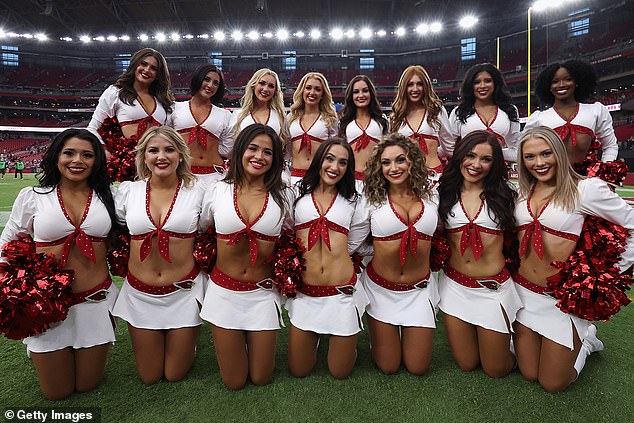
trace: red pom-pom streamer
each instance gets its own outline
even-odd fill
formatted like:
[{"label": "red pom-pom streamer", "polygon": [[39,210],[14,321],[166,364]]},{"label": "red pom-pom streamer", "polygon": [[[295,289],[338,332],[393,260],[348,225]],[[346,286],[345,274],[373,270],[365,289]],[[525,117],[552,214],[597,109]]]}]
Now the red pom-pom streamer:
[{"label": "red pom-pom streamer", "polygon": [[623,159],[610,162],[601,162],[598,158],[597,152],[601,147],[599,143],[596,140],[591,146],[584,160],[573,165],[574,168],[579,174],[590,177],[597,177],[613,185],[622,186],[628,171],[627,165]]},{"label": "red pom-pom streamer", "polygon": [[130,253],[130,235],[126,228],[122,228],[115,238],[110,243],[107,256],[107,261],[108,261],[110,273],[116,276],[125,277],[128,271],[128,265]]},{"label": "red pom-pom streamer", "polygon": [[273,256],[274,268],[274,282],[277,287],[284,296],[291,298],[295,296],[297,291],[298,286],[302,283],[302,274],[305,270],[305,260],[302,255],[305,250],[300,239],[289,233],[282,233],[279,243]]},{"label": "red pom-pom streamer", "polygon": [[554,262],[550,264],[562,270],[548,279],[548,286],[557,300],[557,306],[564,312],[592,321],[607,320],[619,311],[620,307],[631,303],[626,294],[633,282],[630,274],[621,274],[617,266],[621,254],[624,250],[628,233],[627,229],[592,215],[585,220],[581,235],[577,245],[577,249],[566,262]]},{"label": "red pom-pom streamer", "polygon": [[136,135],[129,138],[124,136],[118,121],[116,117],[110,117],[105,119],[98,131],[104,142],[106,148],[111,155],[107,163],[107,170],[110,176],[113,181],[128,181],[133,180],[136,174],[135,159],[136,154],[134,150],[137,144],[138,140]]},{"label": "red pom-pom streamer", "polygon": [[431,271],[437,272],[444,268],[448,261],[451,255],[451,253],[447,238],[445,233],[438,231],[433,235],[431,243],[430,260],[430,267]]},{"label": "red pom-pom streamer", "polygon": [[211,273],[216,261],[217,251],[217,240],[214,228],[209,228],[207,232],[201,234],[197,234],[194,243],[194,248],[193,255],[200,268],[207,273]]},{"label": "red pom-pom streamer", "polygon": [[30,237],[8,242],[3,248],[3,255],[7,261],[0,266],[0,332],[10,339],[21,339],[42,333],[52,325],[65,319],[72,304],[72,295],[71,284],[74,279],[74,272],[70,270],[61,270],[57,261],[52,254],[35,253],[35,245]]}]

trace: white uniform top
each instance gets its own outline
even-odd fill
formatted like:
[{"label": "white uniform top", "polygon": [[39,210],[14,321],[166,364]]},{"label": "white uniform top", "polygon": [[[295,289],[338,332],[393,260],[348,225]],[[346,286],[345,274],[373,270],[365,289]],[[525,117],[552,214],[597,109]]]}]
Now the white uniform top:
[{"label": "white uniform top", "polygon": [[210,112],[204,120],[200,123],[196,122],[191,109],[190,101],[175,102],[173,112],[169,118],[167,124],[181,134],[186,133],[190,135],[189,140],[189,144],[198,139],[202,147],[206,149],[207,136],[210,136],[217,141],[219,154],[224,157],[229,157],[232,151],[234,142],[231,121],[231,112],[225,109],[212,105]]},{"label": "white uniform top", "polygon": [[116,117],[120,125],[123,126],[130,124],[139,124],[144,121],[148,122],[148,126],[153,125],[165,125],[167,121],[168,117],[167,113],[160,102],[154,97],[154,109],[146,111],[141,103],[136,99],[129,105],[120,100],[119,95],[120,89],[111,84],[102,94],[87,129],[94,134],[101,140],[98,130],[101,127],[104,120],[109,117]]},{"label": "white uniform top", "polygon": [[480,115],[476,112],[468,117],[465,123],[461,122],[457,115],[457,108],[453,108],[449,118],[450,127],[453,136],[455,140],[463,138],[468,134],[476,130],[486,130],[493,133],[499,141],[503,149],[503,154],[506,161],[517,162],[517,150],[520,137],[520,123],[511,121],[506,113],[498,107],[495,115],[490,125],[487,125]]},{"label": "white uniform top", "polygon": [[[579,182],[578,186],[579,192],[579,205],[572,214],[561,208],[548,203],[541,213],[535,218],[529,208],[528,199],[523,199],[518,202],[515,209],[515,215],[519,231],[525,228],[529,234],[528,226],[537,220],[544,231],[560,237],[575,240],[579,237],[583,226],[585,215],[594,215],[626,228],[629,232],[626,249],[622,254],[619,264],[620,269],[624,271],[634,264],[634,209],[615,193],[611,191],[605,182],[597,178],[589,178]],[[535,248],[533,245],[528,248]]]},{"label": "white uniform top", "polygon": [[[287,125],[286,120],[281,123],[278,114],[273,110],[269,108],[269,115],[267,120],[264,124],[270,127],[280,136],[281,136],[282,127]],[[241,131],[248,126],[257,123],[251,113],[246,115],[240,124],[240,131]],[[232,129],[235,127],[240,111],[236,109],[232,114],[230,125]],[[237,139],[237,132],[235,136]]]},{"label": "white uniform top", "polygon": [[555,130],[563,140],[570,135],[572,144],[576,145],[576,133],[582,132],[590,135],[593,141],[597,140],[600,144],[603,153],[600,161],[607,162],[616,160],[618,153],[618,146],[617,139],[614,132],[612,119],[609,112],[605,106],[597,101],[593,104],[577,103],[577,110],[570,120],[568,121],[558,114],[555,108],[552,107],[544,111],[537,111],[531,114],[524,128],[527,129],[538,126],[546,126]]},{"label": "white uniform top", "polygon": [[450,131],[449,119],[446,110],[443,106],[438,116],[440,126],[436,128],[436,125],[431,126],[427,121],[427,111],[418,127],[413,129],[406,117],[402,126],[398,129],[398,133],[417,141],[423,152],[427,153],[427,148],[424,139],[433,139],[439,142],[438,156],[442,158],[452,158],[454,148],[455,140]]},{"label": "white uniform top", "polygon": [[[33,235],[34,242],[52,242],[61,240],[73,234],[76,228],[69,220],[61,202],[58,197],[56,187],[52,188],[26,187],[21,190],[14,202],[10,216],[0,238],[0,247],[10,241],[28,235]],[[106,208],[95,192],[93,191],[91,201],[87,206],[88,210],[83,219],[79,224],[79,228],[88,236],[102,238],[107,236],[111,228],[111,220]]]},{"label": "white uniform top", "polygon": [[333,137],[337,134],[337,127],[328,127],[326,121],[320,115],[314,123],[308,128],[303,128],[301,122],[301,117],[293,121],[290,125],[289,131],[290,133],[291,141],[300,141],[304,146],[306,142],[314,141],[321,142]]},{"label": "white uniform top", "polygon": [[362,129],[354,118],[346,127],[345,133],[347,141],[353,148],[356,151],[366,148],[370,141],[379,142],[383,139],[383,133],[381,125],[375,120],[371,119],[366,129]]},{"label": "white uniform top", "polygon": [[295,203],[294,216],[295,228],[298,229],[309,226],[309,237],[320,237],[323,223],[327,231],[333,230],[348,235],[348,250],[349,254],[353,254],[369,234],[369,220],[365,218],[361,204],[362,200],[350,201],[338,194],[323,215],[320,215],[312,194],[307,194],[302,197]]}]

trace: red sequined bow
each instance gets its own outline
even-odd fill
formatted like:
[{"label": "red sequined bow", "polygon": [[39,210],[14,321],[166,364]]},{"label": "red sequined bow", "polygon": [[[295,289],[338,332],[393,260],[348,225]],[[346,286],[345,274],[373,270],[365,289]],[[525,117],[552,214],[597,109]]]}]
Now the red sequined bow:
[{"label": "red sequined bow", "polygon": [[206,150],[208,145],[207,141],[207,137],[211,137],[213,139],[217,140],[217,137],[209,131],[199,125],[193,127],[189,132],[189,137],[188,144],[192,144],[196,139],[203,149]]},{"label": "red sequined bow", "polygon": [[157,229],[151,232],[150,232],[144,236],[142,244],[140,248],[140,258],[142,262],[149,256],[152,246],[152,240],[154,236],[158,236],[158,243],[159,253],[162,258],[168,262],[172,263],[169,256],[169,243],[170,237],[169,233],[160,229]]},{"label": "red sequined bow", "polygon": [[328,249],[331,250],[329,235],[329,221],[324,216],[320,216],[320,217],[312,221],[309,228],[308,247],[310,251],[320,238],[322,238]]},{"label": "red sequined bow", "polygon": [[258,256],[258,250],[257,239],[254,232],[250,226],[246,226],[246,227],[239,231],[231,235],[228,241],[227,245],[235,245],[239,242],[240,238],[245,237],[248,239],[249,247],[249,254],[252,268],[254,267]]},{"label": "red sequined bow", "polygon": [[299,148],[298,152],[299,151],[300,151],[305,147],[310,155],[311,153],[312,155],[312,147],[311,142],[312,138],[311,137],[308,133],[304,132],[300,137],[295,138],[295,139],[299,139],[301,140]]},{"label": "red sequined bow", "polygon": [[593,140],[595,137],[593,131],[585,127],[578,125],[572,124],[571,122],[567,122],[561,126],[554,129],[555,132],[559,135],[560,139],[565,140],[569,135],[570,137],[572,146],[576,146],[577,142],[577,133],[581,133],[589,135]]},{"label": "red sequined bow", "polygon": [[155,125],[160,127],[160,123],[155,120],[152,116],[148,116],[148,117],[138,120],[137,135],[139,137],[141,137],[149,127]]},{"label": "red sequined bow", "polygon": [[540,222],[536,218],[532,222],[521,227],[526,229],[524,235],[522,238],[519,253],[521,258],[525,254],[528,249],[532,239],[533,248],[539,258],[543,260],[544,252],[544,248],[542,232],[542,226]]},{"label": "red sequined bow", "polygon": [[81,253],[95,264],[96,262],[96,255],[90,238],[83,230],[76,228],[74,232],[68,236],[66,238],[63,245],[61,258],[60,261],[60,266],[65,267],[69,256],[71,247],[74,242],[76,243]]},{"label": "red sequined bow", "polygon": [[356,152],[360,151],[363,149],[367,148],[371,141],[376,141],[375,139],[371,137],[364,131],[363,131],[362,135],[361,135],[354,140],[353,143],[356,143],[354,150]]},{"label": "red sequined bow", "polygon": [[413,225],[409,225],[407,229],[403,232],[400,245],[400,262],[403,267],[405,263],[408,247],[409,247],[410,252],[415,259],[417,256],[417,250],[419,235],[416,229]]},{"label": "red sequined bow", "polygon": [[417,142],[421,150],[425,155],[429,154],[427,145],[424,137],[423,134],[417,133],[416,132],[411,135],[410,136],[409,138]]},{"label": "red sequined bow", "polygon": [[473,254],[476,261],[480,258],[483,252],[483,244],[479,228],[471,222],[468,224],[463,226],[462,231],[460,242],[460,251],[462,256],[471,244]]}]

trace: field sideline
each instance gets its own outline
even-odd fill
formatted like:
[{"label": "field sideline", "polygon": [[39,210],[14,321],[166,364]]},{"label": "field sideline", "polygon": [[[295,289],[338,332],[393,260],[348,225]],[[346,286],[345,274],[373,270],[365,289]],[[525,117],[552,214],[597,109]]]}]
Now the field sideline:
[{"label": "field sideline", "polygon": [[[111,350],[103,383],[94,392],[73,395],[67,400],[55,403],[47,402],[40,393],[35,372],[21,343],[0,337],[0,372],[2,380],[0,407],[100,407],[103,422],[192,422],[196,421],[281,422],[341,422],[356,421],[379,422],[558,422],[597,422],[634,421],[634,402],[632,398],[634,374],[629,360],[634,350],[634,305],[625,308],[610,321],[598,323],[599,335],[607,347],[604,351],[591,356],[580,378],[565,392],[555,395],[546,393],[536,384],[525,381],[517,371],[502,380],[489,379],[481,370],[466,374],[458,369],[451,357],[441,316],[436,334],[432,366],[428,375],[416,378],[404,371],[392,376],[383,376],[371,363],[366,333],[360,335],[358,365],[348,380],[338,381],[329,376],[326,365],[327,339],[321,339],[317,368],[310,377],[303,379],[292,378],[286,368],[287,355],[286,348],[287,329],[281,330],[278,344],[277,367],[272,384],[265,387],[248,386],[240,392],[229,392],[222,386],[208,326],[204,325],[198,344],[198,356],[191,372],[183,382],[144,386],[137,377],[132,349],[125,324],[117,328],[117,343]],[[34,182],[33,178],[15,181],[12,174],[0,182],[0,212],[8,212],[20,188]],[[634,187],[628,187],[622,194],[634,197]]]}]

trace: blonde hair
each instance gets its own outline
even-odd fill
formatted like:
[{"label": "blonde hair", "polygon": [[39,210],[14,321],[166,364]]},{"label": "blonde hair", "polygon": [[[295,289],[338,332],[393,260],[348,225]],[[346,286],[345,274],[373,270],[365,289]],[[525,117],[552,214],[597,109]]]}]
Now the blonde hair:
[{"label": "blonde hair", "polygon": [[191,170],[191,162],[192,160],[189,147],[178,132],[170,127],[166,126],[153,126],[146,131],[140,139],[135,149],[136,155],[135,163],[136,161],[137,180],[148,180],[151,174],[145,162],[145,154],[149,141],[155,137],[160,137],[171,143],[176,149],[180,156],[180,160],[176,170],[177,176],[183,180],[185,186],[190,187],[195,183],[196,179]]},{"label": "blonde hair", "polygon": [[303,96],[303,92],[309,79],[316,79],[321,83],[323,90],[323,94],[319,104],[319,109],[325,122],[327,127],[336,129],[337,121],[337,117],[332,98],[332,94],[327,81],[323,74],[316,72],[309,72],[302,77],[293,96],[293,103],[290,108],[290,114],[289,125],[294,121],[301,118],[305,111],[305,104]]},{"label": "blonde hair", "polygon": [[579,181],[585,179],[584,177],[575,172],[570,163],[565,145],[555,131],[548,127],[544,126],[539,126],[524,131],[519,143],[517,164],[518,163],[520,194],[521,198],[527,199],[534,184],[537,180],[527,169],[523,159],[523,148],[525,143],[532,139],[540,139],[545,141],[552,150],[556,159],[557,167],[555,175],[556,181],[556,188],[551,197],[551,202],[555,205],[569,212],[574,211],[578,204],[579,194],[577,185]]},{"label": "blonde hair", "polygon": [[388,136],[375,147],[366,165],[364,193],[371,205],[379,206],[386,201],[389,187],[389,183],[383,174],[381,160],[381,156],[386,148],[392,146],[397,146],[403,149],[406,157],[410,164],[408,171],[412,193],[417,197],[427,200],[431,197],[430,190],[430,182],[428,178],[428,170],[425,164],[425,159],[419,147],[410,141],[409,138],[397,133],[393,133]]},{"label": "blonde hair", "polygon": [[266,75],[274,77],[276,84],[275,92],[269,103],[269,108],[277,114],[281,126],[280,135],[284,143],[288,138],[287,129],[285,123],[285,111],[282,92],[280,82],[277,73],[267,68],[263,68],[256,71],[247,83],[243,97],[240,100],[241,110],[238,116],[234,130],[237,135],[240,131],[241,123],[254,109],[255,92],[255,88],[258,82]]},{"label": "blonde hair", "polygon": [[440,128],[440,123],[438,116],[441,112],[443,106],[442,102],[434,90],[429,76],[423,66],[417,65],[413,65],[406,68],[400,77],[396,96],[392,106],[392,113],[390,117],[390,126],[391,130],[396,131],[403,125],[408,111],[408,104],[407,85],[410,79],[415,75],[419,77],[423,84],[423,94],[421,97],[421,101],[426,111],[426,120],[431,127]]}]

